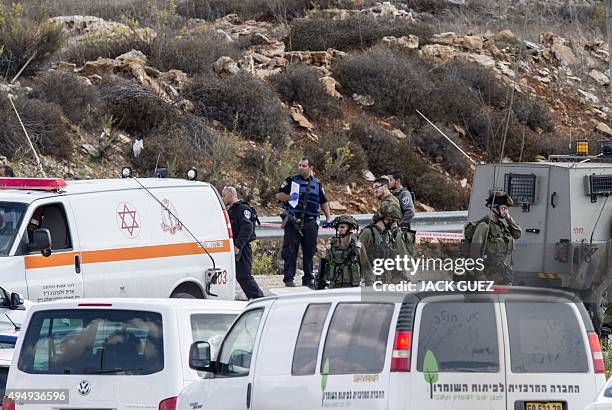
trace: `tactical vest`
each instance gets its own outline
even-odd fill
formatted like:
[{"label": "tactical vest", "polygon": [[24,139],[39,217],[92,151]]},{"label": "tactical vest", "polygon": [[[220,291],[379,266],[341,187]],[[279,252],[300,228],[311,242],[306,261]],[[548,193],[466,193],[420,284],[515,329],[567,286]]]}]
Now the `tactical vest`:
[{"label": "tactical vest", "polygon": [[372,259],[386,259],[391,257],[394,253],[394,236],[388,231],[381,233],[378,228],[374,224],[370,224],[363,229],[369,229],[374,239],[375,246],[372,253],[370,257]]},{"label": "tactical vest", "polygon": [[358,243],[352,236],[348,246],[345,250],[341,248],[338,238],[332,238],[331,243],[328,247],[327,254],[327,270],[325,279],[330,282],[329,288],[350,287],[359,286],[361,280],[360,271],[360,266],[358,256]]},{"label": "tactical vest", "polygon": [[464,234],[465,240],[470,244],[476,229],[481,223],[488,224],[488,234],[486,240],[486,246],[485,253],[492,256],[505,257],[511,253],[514,249],[514,239],[506,223],[502,222],[496,223],[491,223],[488,216],[486,216],[475,222],[468,222],[465,227]]},{"label": "tactical vest", "polygon": [[312,180],[308,196],[305,200],[304,197],[309,181],[298,174],[291,177],[292,181],[299,184],[299,198],[297,206],[294,208],[290,206],[288,207],[288,211],[292,214],[298,217],[302,216],[303,211],[304,215],[316,217],[320,216],[320,207],[319,198],[320,182],[315,176],[311,176]]}]

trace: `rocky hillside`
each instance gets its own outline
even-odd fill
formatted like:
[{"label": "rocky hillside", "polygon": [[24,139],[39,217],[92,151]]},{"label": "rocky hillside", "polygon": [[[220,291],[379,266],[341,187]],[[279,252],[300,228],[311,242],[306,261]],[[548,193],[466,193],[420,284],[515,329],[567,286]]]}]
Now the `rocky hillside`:
[{"label": "rocky hillside", "polygon": [[403,171],[423,210],[465,209],[474,166],[424,119],[424,115],[477,162],[540,160],[551,153],[566,153],[571,139],[588,138],[594,141],[611,137],[607,67],[609,55],[605,37],[605,10],[600,2],[552,1],[421,0],[376,3],[364,0],[312,1],[224,0],[190,0],[182,2],[159,0],[68,1],[50,0],[5,5],[0,11],[0,72],[4,73],[0,112],[5,127],[0,134],[0,162],[9,162],[20,175],[40,176],[8,96],[12,99],[43,160],[47,174],[73,178],[116,177],[123,165],[131,165],[140,176],[148,176],[156,166],[167,168],[172,176],[181,176],[194,165],[202,178],[220,187],[226,184],[238,185],[242,195],[268,213],[275,213],[273,192],[303,154],[315,159],[317,175],[326,183],[334,212],[370,212],[373,208],[367,177],[397,170]]}]

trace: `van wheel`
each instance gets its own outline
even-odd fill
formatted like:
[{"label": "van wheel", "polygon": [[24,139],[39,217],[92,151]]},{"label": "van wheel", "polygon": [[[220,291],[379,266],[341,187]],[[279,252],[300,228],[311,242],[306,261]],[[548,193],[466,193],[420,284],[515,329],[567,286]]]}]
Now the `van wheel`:
[{"label": "van wheel", "polygon": [[203,299],[205,298],[201,290],[194,284],[183,284],[173,291],[170,297],[173,298],[198,299]]}]

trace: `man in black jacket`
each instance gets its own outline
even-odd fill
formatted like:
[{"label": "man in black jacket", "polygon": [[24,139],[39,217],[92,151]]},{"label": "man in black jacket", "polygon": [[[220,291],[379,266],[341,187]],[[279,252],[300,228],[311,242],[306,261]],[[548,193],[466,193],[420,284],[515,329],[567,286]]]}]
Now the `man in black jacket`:
[{"label": "man in black jacket", "polygon": [[253,257],[250,242],[255,239],[255,227],[252,221],[252,211],[250,205],[240,200],[234,187],[225,187],[222,192],[222,198],[225,205],[227,207],[233,234],[234,248],[236,259],[236,278],[241,287],[248,299],[255,299],[264,296],[252,275],[252,267]]}]

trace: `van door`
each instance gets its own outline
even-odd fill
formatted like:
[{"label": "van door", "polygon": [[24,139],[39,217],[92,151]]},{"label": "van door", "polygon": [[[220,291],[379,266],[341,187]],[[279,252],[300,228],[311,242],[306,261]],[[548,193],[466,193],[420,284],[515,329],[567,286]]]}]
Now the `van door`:
[{"label": "van door", "polygon": [[597,378],[603,379],[603,373],[595,375],[591,356],[587,331],[577,305],[562,300],[546,301],[543,296],[538,300],[507,296],[502,307],[503,317],[505,317],[504,332],[508,340],[505,351],[508,363],[506,375],[507,379],[507,405],[509,409],[530,410],[548,410],[581,409],[587,406],[597,395],[598,389]]},{"label": "van door", "polygon": [[259,303],[254,307],[241,314],[234,323],[222,343],[216,360],[218,371],[209,379],[204,379],[188,387],[181,395],[181,401],[188,403],[190,407],[205,410],[219,409],[230,410],[242,410],[251,408],[253,389],[253,379],[262,328],[268,314],[269,306],[274,302],[270,300],[264,303]]},{"label": "van door", "polygon": [[499,308],[494,297],[486,296],[479,296],[468,299],[461,297],[441,297],[429,298],[418,304],[415,317],[413,354],[411,363],[409,404],[411,409],[473,409],[506,410],[504,359],[502,346],[503,340]]},{"label": "van door", "polygon": [[47,257],[41,255],[40,251],[28,252],[23,249],[26,277],[29,299],[35,302],[44,302],[61,299],[74,299],[83,297],[83,283],[81,271],[81,254],[79,250],[78,241],[74,219],[70,205],[61,198],[54,198],[49,201],[37,201],[31,205],[30,210],[26,216],[23,231],[27,243],[35,229],[48,229],[51,235],[52,249],[52,254]]}]

